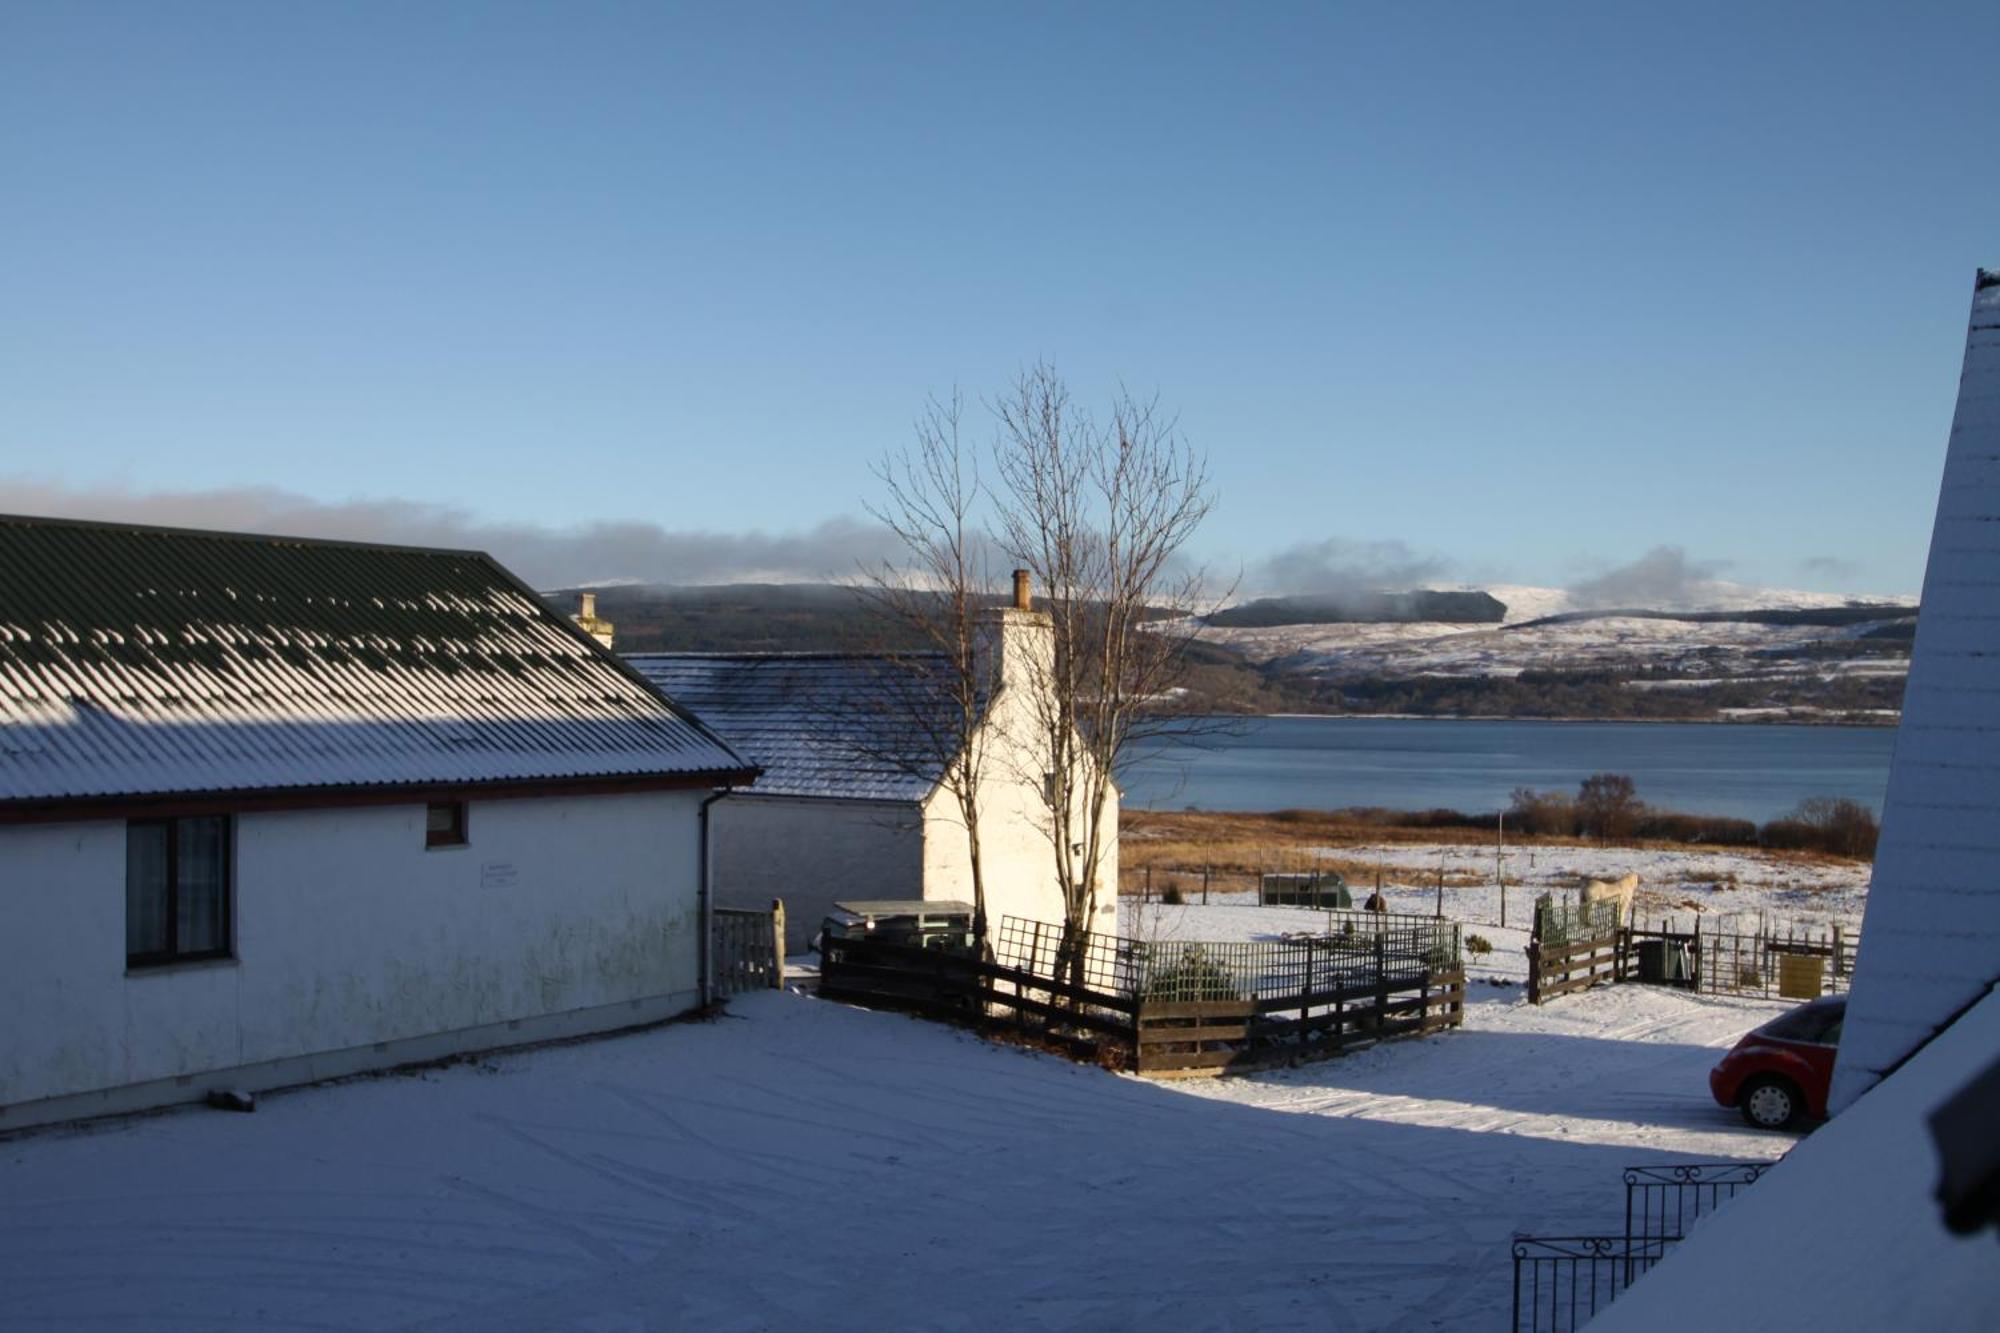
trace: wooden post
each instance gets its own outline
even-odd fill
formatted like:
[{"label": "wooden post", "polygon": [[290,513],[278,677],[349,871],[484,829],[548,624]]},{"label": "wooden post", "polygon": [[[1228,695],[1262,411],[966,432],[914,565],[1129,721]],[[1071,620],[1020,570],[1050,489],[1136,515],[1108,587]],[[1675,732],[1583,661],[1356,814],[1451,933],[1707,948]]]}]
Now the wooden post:
[{"label": "wooden post", "polygon": [[786,948],[785,941],[786,919],[785,907],[782,898],[773,898],[772,906],[773,957],[774,961],[771,982],[772,989],[783,989],[786,958]]},{"label": "wooden post", "polygon": [[1309,997],[1313,992],[1314,944],[1309,938],[1305,945],[1306,953],[1304,975],[1300,998],[1300,1012],[1299,1045],[1304,1046],[1308,1040],[1306,1024],[1309,1008]]},{"label": "wooden post", "polygon": [[1503,857],[1504,851],[1504,827],[1505,811],[1499,813],[1496,841],[1496,881],[1499,897],[1499,924],[1503,929],[1506,925],[1506,889],[1504,879]]},{"label": "wooden post", "polygon": [[1202,877],[1202,905],[1209,905],[1210,872],[1212,868],[1205,862]]},{"label": "wooden post", "polygon": [[1540,1004],[1541,956],[1539,939],[1531,939],[1525,950],[1528,966],[1528,999],[1531,1004]]},{"label": "wooden post", "polygon": [[1444,857],[1441,853],[1437,882],[1435,915],[1436,919],[1442,919],[1442,899],[1445,873],[1444,868]]},{"label": "wooden post", "polygon": [[1149,863],[1145,868],[1144,883],[1142,890],[1142,903],[1151,900],[1152,892],[1152,867]]},{"label": "wooden post", "polygon": [[1376,1032],[1379,1039],[1386,1021],[1387,988],[1385,958],[1385,935],[1378,929],[1374,943],[1374,953],[1376,988]]}]

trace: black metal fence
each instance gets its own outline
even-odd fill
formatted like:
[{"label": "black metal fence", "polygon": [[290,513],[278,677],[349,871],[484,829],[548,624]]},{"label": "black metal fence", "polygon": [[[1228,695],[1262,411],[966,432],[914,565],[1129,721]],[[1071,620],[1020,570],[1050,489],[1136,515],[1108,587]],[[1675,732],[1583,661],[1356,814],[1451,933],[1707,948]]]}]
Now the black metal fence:
[{"label": "black metal fence", "polygon": [[1663,1257],[1668,1242],[1660,1240],[1634,1242],[1619,1236],[1515,1237],[1513,1244],[1514,1285],[1512,1326],[1516,1333],[1574,1333]]},{"label": "black metal fence", "polygon": [[1625,1236],[1628,1241],[1674,1241],[1684,1238],[1692,1224],[1755,1182],[1770,1168],[1768,1163],[1691,1163],[1627,1168],[1624,1173],[1626,1193]]},{"label": "black metal fence", "polygon": [[1419,982],[1425,975],[1456,971],[1462,967],[1462,938],[1459,924],[1434,918],[1334,910],[1325,932],[1269,940],[1225,942],[1133,939],[1091,933],[1071,946],[1071,956],[1063,957],[1063,928],[1056,924],[1004,917],[994,938],[994,961],[1036,975],[1054,976],[1066,965],[1065,979],[1092,989],[1143,1000],[1174,1001],[1289,998],[1363,986],[1397,989]]},{"label": "black metal fence", "polygon": [[1514,1236],[1512,1333],[1573,1333],[1661,1260],[1699,1218],[1714,1211],[1769,1171],[1769,1163],[1683,1163],[1628,1168],[1623,1172],[1626,1193],[1625,1226],[1623,1235]]},{"label": "black metal fence", "polygon": [[1807,924],[1761,920],[1753,930],[1738,931],[1707,928],[1697,917],[1693,930],[1672,929],[1664,921],[1652,927],[1640,923],[1623,932],[1627,954],[1634,962],[1625,979],[1678,986],[1706,993],[1801,999],[1845,992],[1850,986],[1861,932],[1838,924]]}]

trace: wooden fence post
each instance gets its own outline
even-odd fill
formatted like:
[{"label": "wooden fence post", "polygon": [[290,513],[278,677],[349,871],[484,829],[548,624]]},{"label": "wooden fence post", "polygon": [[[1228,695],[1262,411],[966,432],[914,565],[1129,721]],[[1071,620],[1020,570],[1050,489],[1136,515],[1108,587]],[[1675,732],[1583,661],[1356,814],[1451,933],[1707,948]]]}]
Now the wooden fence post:
[{"label": "wooden fence post", "polygon": [[785,907],[782,898],[773,898],[772,903],[772,928],[773,964],[771,983],[773,989],[783,989],[786,960],[786,946],[785,942],[786,920]]},{"label": "wooden fence post", "polygon": [[1528,999],[1531,1004],[1541,1004],[1541,951],[1539,939],[1530,941],[1525,950],[1528,966]]},{"label": "wooden fence post", "polygon": [[1386,976],[1385,953],[1385,935],[1378,929],[1374,943],[1374,959],[1376,983],[1376,1029],[1378,1037],[1386,1020],[1386,1011],[1388,991]]}]

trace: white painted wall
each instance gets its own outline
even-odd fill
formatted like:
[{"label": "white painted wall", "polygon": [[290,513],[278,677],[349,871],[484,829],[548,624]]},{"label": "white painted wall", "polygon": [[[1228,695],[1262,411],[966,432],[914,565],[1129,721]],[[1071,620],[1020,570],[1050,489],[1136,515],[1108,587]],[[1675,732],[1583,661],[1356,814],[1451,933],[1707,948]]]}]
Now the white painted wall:
[{"label": "white painted wall", "polygon": [[[1048,829],[1048,813],[1038,791],[1007,765],[997,765],[982,776],[979,823],[989,922],[995,930],[1005,915],[1057,924],[1064,920],[1064,906]],[[968,839],[956,797],[940,788],[925,805],[923,897],[933,900],[973,900]],[[1115,790],[1108,795],[1104,829],[1107,842],[1101,853],[1092,917],[1094,932],[1115,934],[1116,912],[1118,799]]]},{"label": "white painted wall", "polygon": [[424,805],[250,814],[235,819],[234,960],[125,972],[125,825],[105,822],[0,827],[0,935],[11,944],[0,972],[0,1106],[661,997],[698,998],[698,791],[471,802],[468,846],[426,850]]},{"label": "white painted wall", "polygon": [[2000,743],[2000,620],[1995,614],[2000,576],[2000,274],[1983,274],[1973,300],[1960,389],[1942,479],[1901,721],[1896,739],[1857,964],[1829,1100],[1835,1111],[1847,1106],[2000,979]]},{"label": "white painted wall", "polygon": [[[1032,701],[1052,676],[1053,633],[1045,613],[1007,609],[989,613],[981,631],[997,687],[975,742],[979,774],[979,832],[989,922],[996,930],[1005,915],[1057,924],[1066,919],[1046,803],[1041,792],[1043,776],[1053,766],[1041,716]],[[925,897],[973,900],[969,845],[957,797],[940,786],[925,804]],[[1110,786],[1102,816],[1096,893],[1090,913],[1096,933],[1116,933],[1119,794]],[[1071,820],[1070,841],[1086,841],[1081,814]]]},{"label": "white painted wall", "polygon": [[925,893],[925,836],[917,807],[910,803],[761,796],[746,791],[715,803],[710,812],[715,901],[718,906],[767,909],[774,897],[786,901],[788,951],[804,951],[836,900],[950,897]]}]

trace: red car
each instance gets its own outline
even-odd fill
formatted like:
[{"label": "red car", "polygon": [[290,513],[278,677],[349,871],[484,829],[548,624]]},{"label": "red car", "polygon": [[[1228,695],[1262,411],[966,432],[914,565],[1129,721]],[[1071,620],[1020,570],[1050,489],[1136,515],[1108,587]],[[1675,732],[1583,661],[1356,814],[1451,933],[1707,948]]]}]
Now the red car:
[{"label": "red car", "polygon": [[1721,1106],[1738,1108],[1753,1127],[1784,1130],[1807,1118],[1823,1119],[1846,1005],[1846,996],[1821,997],[1793,1009],[1745,1035],[1709,1073],[1711,1092]]}]

